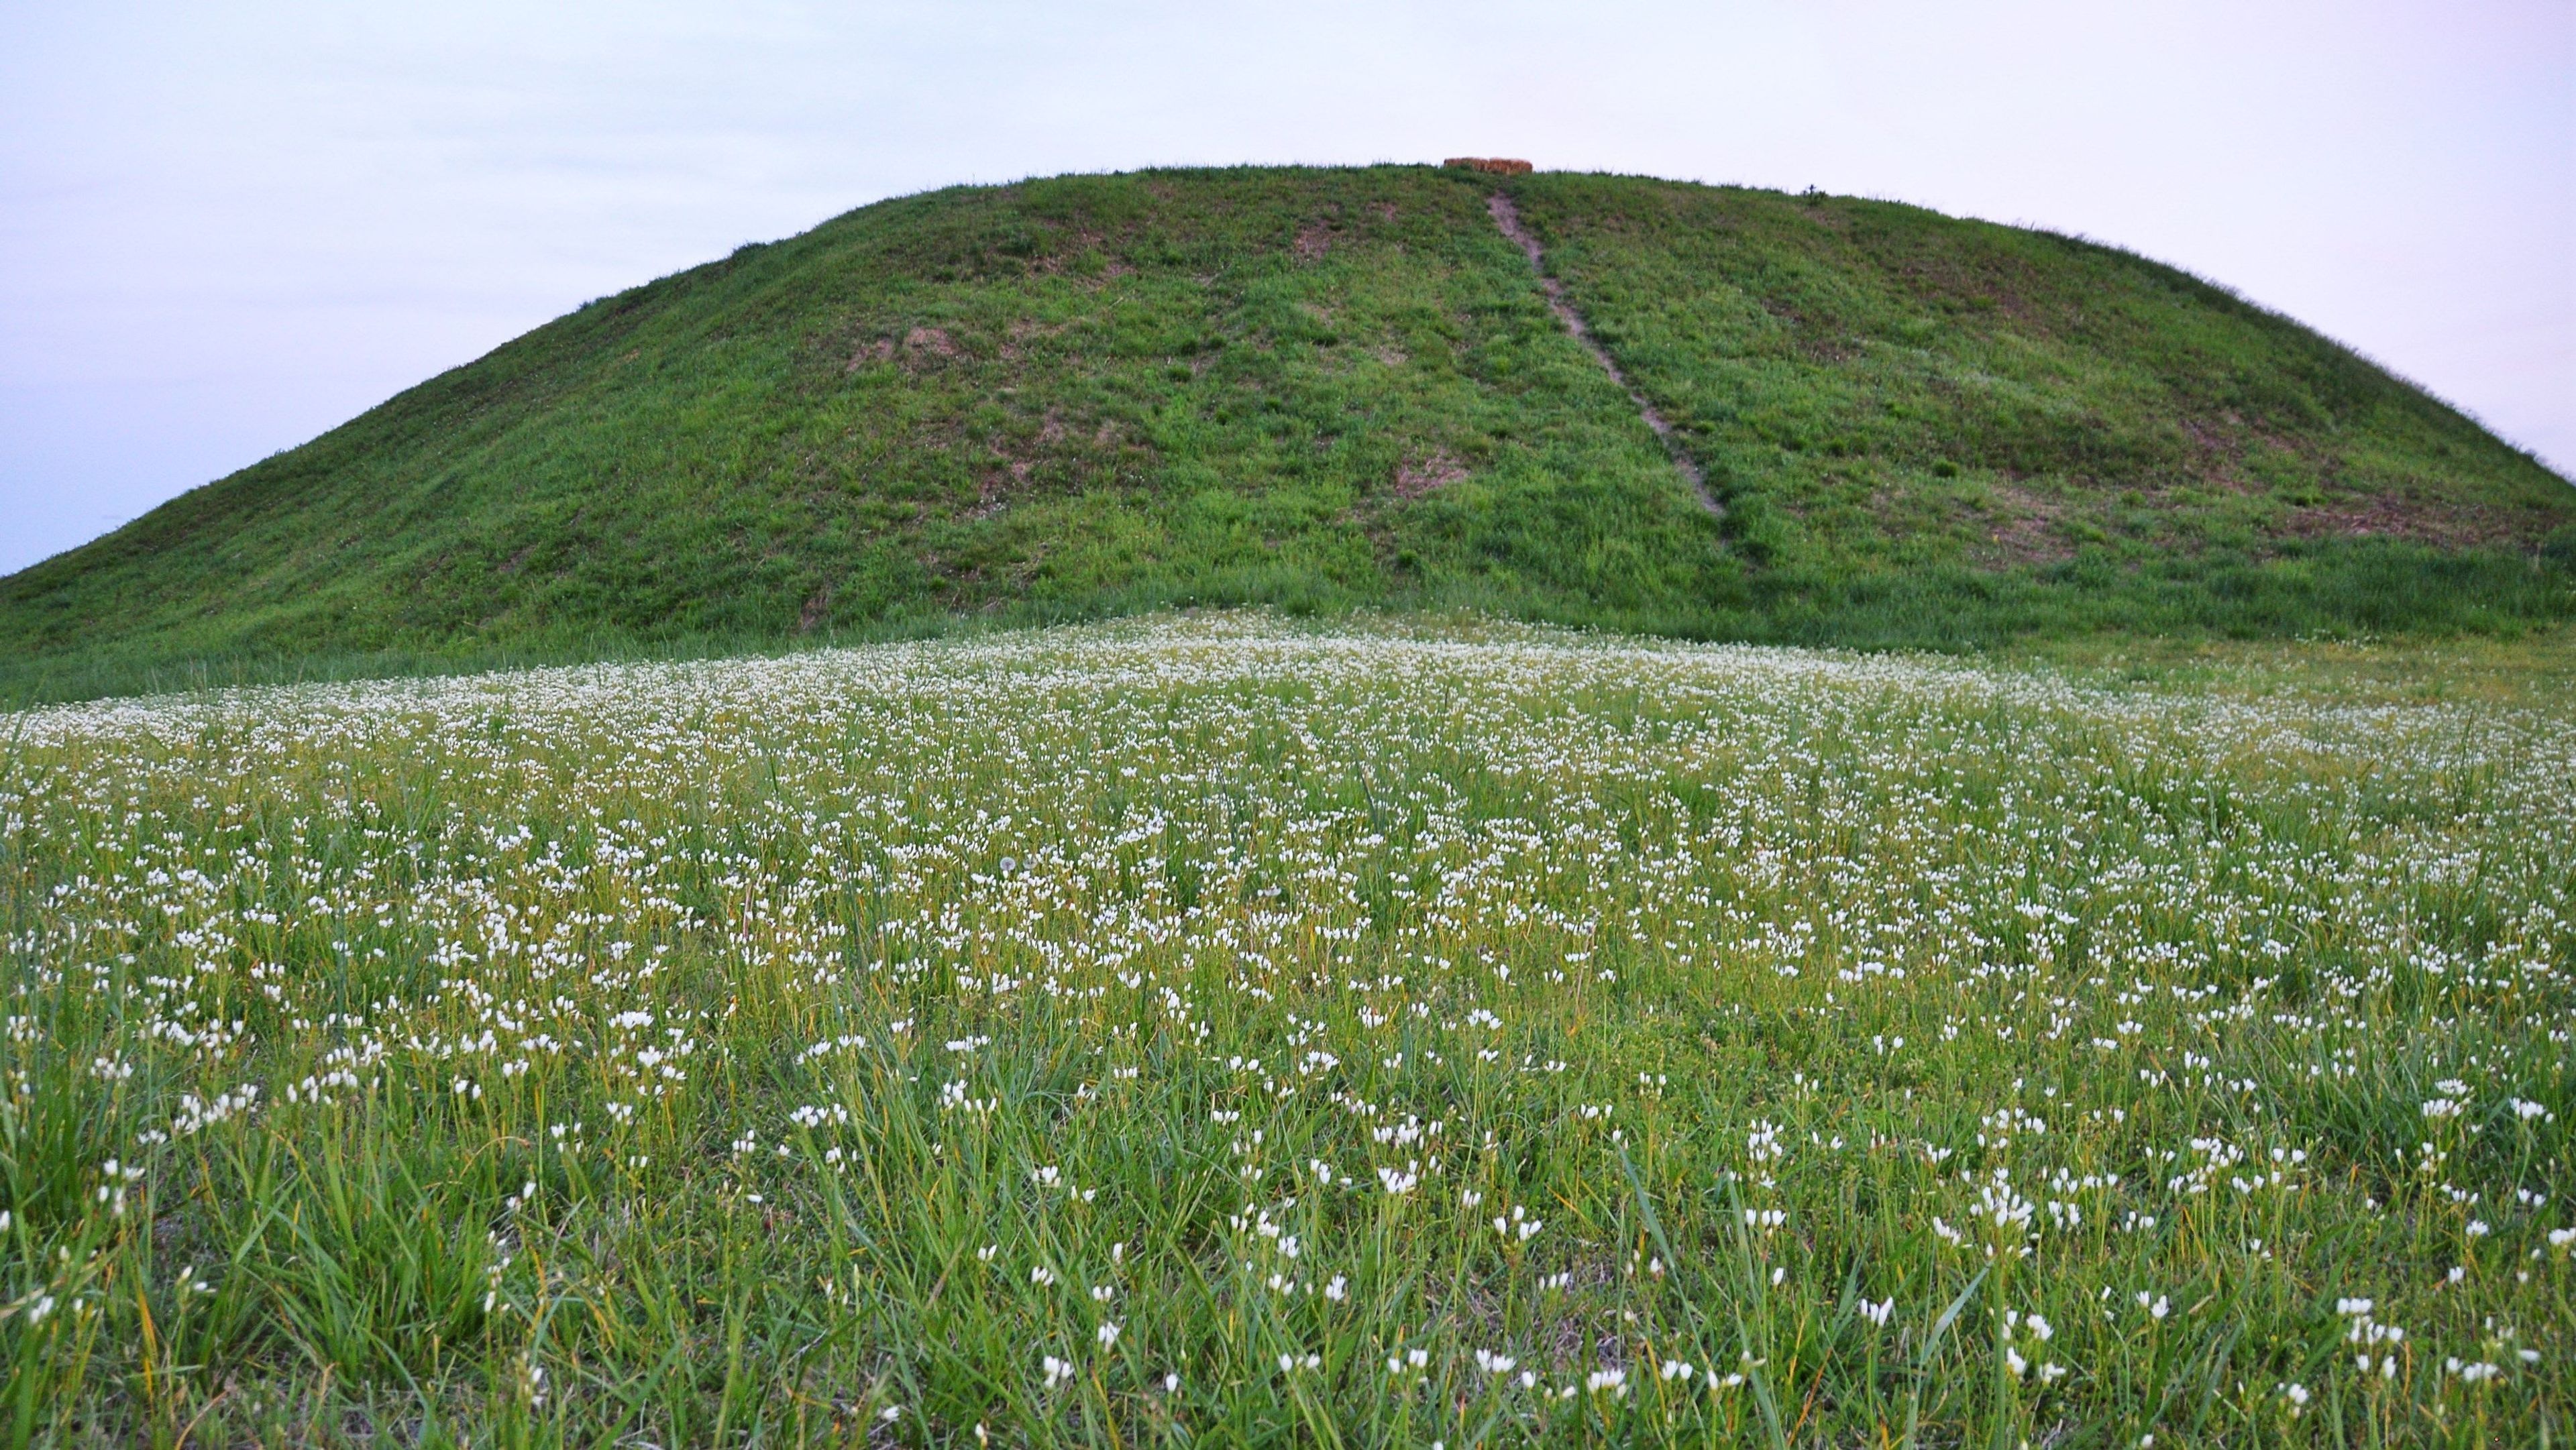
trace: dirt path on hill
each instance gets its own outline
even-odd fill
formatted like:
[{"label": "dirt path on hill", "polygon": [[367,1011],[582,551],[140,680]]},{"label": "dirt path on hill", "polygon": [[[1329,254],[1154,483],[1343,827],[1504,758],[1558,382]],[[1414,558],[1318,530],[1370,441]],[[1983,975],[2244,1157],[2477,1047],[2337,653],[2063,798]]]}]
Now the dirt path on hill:
[{"label": "dirt path on hill", "polygon": [[1616,384],[1626,391],[1644,421],[1660,439],[1675,468],[1684,476],[1699,504],[1714,517],[1723,517],[1723,509],[1709,491],[1703,470],[1687,452],[1671,425],[1630,381],[1590,331],[1586,322],[1567,298],[1562,282],[1545,271],[1541,244],[1525,227],[1510,197],[1497,191],[1488,198],[1488,209],[1501,232],[1525,252],[1552,311]]}]

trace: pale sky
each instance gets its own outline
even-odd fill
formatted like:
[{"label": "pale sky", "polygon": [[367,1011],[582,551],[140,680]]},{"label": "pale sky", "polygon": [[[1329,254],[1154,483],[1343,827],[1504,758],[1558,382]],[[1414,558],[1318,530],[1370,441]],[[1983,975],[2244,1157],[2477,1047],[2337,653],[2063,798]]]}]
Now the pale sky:
[{"label": "pale sky", "polygon": [[1161,164],[1420,161],[1461,153],[1525,156],[1540,165],[1863,194],[2085,234],[2190,268],[2319,328],[2454,401],[2565,472],[2576,466],[2576,0],[2047,3],[1476,3],[858,3],[446,0],[434,5],[0,0],[0,571],[22,567],[319,431],[585,301],[881,198],[948,184]]}]

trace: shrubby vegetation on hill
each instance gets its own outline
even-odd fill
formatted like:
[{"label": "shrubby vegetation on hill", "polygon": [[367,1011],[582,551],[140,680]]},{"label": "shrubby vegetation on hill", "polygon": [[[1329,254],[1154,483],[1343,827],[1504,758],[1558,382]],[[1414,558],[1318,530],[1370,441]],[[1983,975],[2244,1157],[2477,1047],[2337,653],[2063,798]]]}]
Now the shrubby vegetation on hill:
[{"label": "shrubby vegetation on hill", "polygon": [[[943,191],[887,202],[584,307],[311,442],[181,498],[107,537],[0,582],[0,648],[18,685],[170,662],[356,652],[596,651],[683,640],[756,643],[973,616],[1065,617],[1177,602],[1464,607],[1684,635],[1941,646],[2102,627],[2244,633],[2498,627],[2568,611],[2569,577],[2541,545],[2576,516],[2576,490],[2444,406],[2315,335],[2179,273],[2103,247],[1881,203],[1608,177],[1380,168],[1140,172]],[[1623,393],[1550,316],[1526,260],[1486,215],[1493,188],[1508,189],[1600,337],[1705,464],[1726,516],[1702,512]]]}]

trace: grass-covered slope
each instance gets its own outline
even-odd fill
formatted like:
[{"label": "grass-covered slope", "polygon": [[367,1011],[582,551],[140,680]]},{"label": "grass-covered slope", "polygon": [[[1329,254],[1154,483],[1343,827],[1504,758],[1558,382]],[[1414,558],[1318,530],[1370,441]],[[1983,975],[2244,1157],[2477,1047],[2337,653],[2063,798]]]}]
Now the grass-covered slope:
[{"label": "grass-covered slope", "polygon": [[2258,628],[2458,622],[2517,595],[2504,557],[2541,548],[2563,569],[2576,489],[2458,412],[2309,330],[2181,272],[2086,240],[1948,218],[1896,204],[1593,176],[1541,175],[1514,184],[1515,202],[1591,327],[1681,435],[1729,506],[1731,539],[1763,576],[1766,611],[1780,619],[1842,606],[1868,592],[1910,594],[1971,616],[1970,600],[2020,596],[2028,621]]},{"label": "grass-covered slope", "polygon": [[[2103,248],[1883,204],[1568,174],[1496,180],[1425,168],[1148,172],[945,191],[884,203],[585,307],[340,427],[0,583],[0,646],[13,672],[206,655],[556,647],[665,638],[770,639],[964,611],[1083,613],[1167,601],[1447,604],[1685,633],[1931,643],[2105,623],[2242,630],[2459,625],[2559,611],[2567,589],[2539,546],[2576,514],[2576,491],[2463,418],[2318,337],[2176,273]],[[1557,270],[1635,384],[1678,422],[1729,512],[1704,514],[1626,398],[1549,314],[1527,263],[1485,212],[1494,186],[1510,188]]]},{"label": "grass-covered slope", "polygon": [[1491,228],[1479,188],[1425,169],[1084,177],[899,199],[586,307],[350,423],[8,582],[0,629],[16,648],[53,651],[110,638],[169,649],[400,646],[608,631],[776,634],[1032,596],[1089,605],[1107,596],[1379,599],[1411,580],[1491,579],[1505,593],[1637,612],[1720,595],[1735,569],[1624,398],[1544,311],[1523,258]]}]

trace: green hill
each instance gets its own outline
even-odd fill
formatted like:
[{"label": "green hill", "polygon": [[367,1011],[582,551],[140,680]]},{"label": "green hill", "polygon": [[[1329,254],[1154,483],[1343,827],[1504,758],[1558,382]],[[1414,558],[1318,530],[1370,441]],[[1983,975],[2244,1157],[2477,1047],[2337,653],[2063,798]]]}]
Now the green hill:
[{"label": "green hill", "polygon": [[[877,629],[963,612],[1044,618],[1178,602],[1487,607],[1531,617],[1711,636],[1934,646],[2103,627],[2234,632],[2488,628],[2568,613],[2576,489],[2460,414],[2308,330],[2187,275],[2101,245],[1878,202],[1566,173],[1497,178],[1429,167],[1154,171],[943,191],[886,202],[583,307],[307,443],[177,499],[110,535],[0,581],[0,647],[15,678],[201,657],[595,648]],[[1556,320],[1529,262],[1487,211],[1498,190],[1514,202],[1565,296],[1705,475],[1719,512],[1704,508],[1626,392]]]}]

